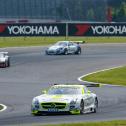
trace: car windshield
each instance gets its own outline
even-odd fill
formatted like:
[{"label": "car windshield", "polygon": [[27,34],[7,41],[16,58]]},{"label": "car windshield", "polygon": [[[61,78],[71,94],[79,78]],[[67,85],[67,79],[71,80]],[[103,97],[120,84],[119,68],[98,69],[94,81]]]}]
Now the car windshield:
[{"label": "car windshield", "polygon": [[0,57],[4,57],[4,54],[2,53],[0,53]]},{"label": "car windshield", "polygon": [[70,94],[73,95],[78,94],[82,94],[81,88],[77,87],[53,87],[49,89],[47,93],[51,95],[60,94],[66,95]]},{"label": "car windshield", "polygon": [[58,42],[54,45],[61,46],[67,46],[67,42],[61,41],[59,42]]}]

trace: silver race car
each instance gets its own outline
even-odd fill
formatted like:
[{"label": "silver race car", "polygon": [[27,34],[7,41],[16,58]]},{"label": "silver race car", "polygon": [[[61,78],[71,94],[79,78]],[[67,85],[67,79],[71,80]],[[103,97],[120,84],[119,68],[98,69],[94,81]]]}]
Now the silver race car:
[{"label": "silver race car", "polygon": [[8,56],[8,52],[0,52],[0,67],[9,67],[10,65],[10,57]]},{"label": "silver race car", "polygon": [[52,46],[46,49],[45,53],[48,55],[57,55],[60,54],[58,55],[63,54],[65,55],[70,54],[81,54],[81,48],[79,44],[77,43],[75,43],[71,41],[60,41],[58,42]]},{"label": "silver race car", "polygon": [[59,85],[54,85],[50,87],[47,91],[44,91],[44,94],[41,95],[33,98],[31,107],[31,111],[33,115],[49,114],[52,113],[61,113],[78,114],[82,114],[92,112],[92,113],[96,113],[98,106],[98,100],[97,95],[88,90],[86,86],[82,85],[75,85],[71,84],[69,85],[61,84]]}]

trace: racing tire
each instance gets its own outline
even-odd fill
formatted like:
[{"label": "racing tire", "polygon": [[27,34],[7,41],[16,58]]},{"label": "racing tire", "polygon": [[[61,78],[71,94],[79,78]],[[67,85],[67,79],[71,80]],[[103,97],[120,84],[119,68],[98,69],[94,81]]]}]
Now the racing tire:
[{"label": "racing tire", "polygon": [[77,48],[79,49],[74,53],[78,55],[81,54],[81,48]]},{"label": "racing tire", "polygon": [[4,63],[3,64],[3,68],[7,67],[6,66],[6,62]]},{"label": "racing tire", "polygon": [[8,63],[9,62],[5,61],[4,66],[4,68],[8,67]]},{"label": "racing tire", "polygon": [[84,114],[84,102],[85,101],[81,100],[80,107],[80,114]]},{"label": "racing tire", "polygon": [[8,59],[7,63],[7,67],[10,67],[10,59]]},{"label": "racing tire", "polygon": [[94,105],[95,106],[93,112],[94,113],[96,113],[98,108],[98,99],[96,97]]},{"label": "racing tire", "polygon": [[66,48],[64,51],[64,55],[68,55],[68,50]]}]

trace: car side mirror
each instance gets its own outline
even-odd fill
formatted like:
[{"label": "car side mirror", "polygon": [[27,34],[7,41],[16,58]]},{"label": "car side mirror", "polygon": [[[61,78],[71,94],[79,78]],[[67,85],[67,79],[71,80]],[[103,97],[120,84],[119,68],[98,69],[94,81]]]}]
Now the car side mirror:
[{"label": "car side mirror", "polygon": [[46,94],[48,92],[46,90],[42,90],[42,94]]}]

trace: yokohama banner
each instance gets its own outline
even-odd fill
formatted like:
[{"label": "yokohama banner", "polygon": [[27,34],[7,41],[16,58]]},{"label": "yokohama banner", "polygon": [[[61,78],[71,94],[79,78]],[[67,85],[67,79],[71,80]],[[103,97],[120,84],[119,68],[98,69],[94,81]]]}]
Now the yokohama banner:
[{"label": "yokohama banner", "polygon": [[1,38],[3,36],[65,36],[66,34],[66,24],[52,24],[54,23],[50,24],[32,24],[26,23],[28,24],[0,24],[0,34]]},{"label": "yokohama banner", "polygon": [[126,36],[126,23],[66,23],[68,24],[62,23],[44,23],[40,24],[36,23],[28,23],[24,24],[20,23],[22,24],[0,24],[0,37],[5,37],[22,36]]},{"label": "yokohama banner", "polygon": [[68,27],[69,31],[68,32],[68,36],[126,36],[126,23],[117,23],[119,24],[115,23],[95,23],[91,24],[93,23],[89,24],[91,23],[87,24],[81,23],[82,24],[77,23],[75,24],[69,24]]}]

